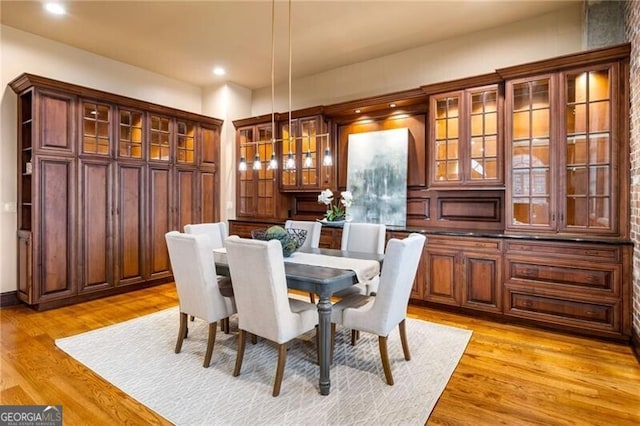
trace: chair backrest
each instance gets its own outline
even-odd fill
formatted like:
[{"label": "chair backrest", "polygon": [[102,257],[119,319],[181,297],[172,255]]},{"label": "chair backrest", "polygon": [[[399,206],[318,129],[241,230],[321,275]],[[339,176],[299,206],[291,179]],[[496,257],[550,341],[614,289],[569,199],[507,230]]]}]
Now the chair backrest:
[{"label": "chair backrest", "polygon": [[364,252],[380,254],[384,253],[385,246],[386,226],[383,224],[359,223],[352,223],[348,222],[344,224],[341,243],[341,250]]},{"label": "chair backrest", "polygon": [[171,231],[164,235],[166,241],[178,295],[181,312],[212,322],[225,318],[234,313],[230,301],[220,294],[217,283],[217,277],[213,254],[209,247],[209,239],[206,235],[181,233],[176,231]]},{"label": "chair backrest", "polygon": [[237,236],[230,236],[225,241],[227,257],[238,315],[238,327],[246,331],[263,337],[277,343],[284,343],[296,336],[298,332],[294,315],[291,311],[289,303],[284,264],[280,241],[275,240],[265,241],[241,238]]},{"label": "chair backrest", "polygon": [[376,326],[379,335],[387,335],[406,315],[406,311],[411,291],[426,239],[422,234],[412,233],[406,238],[401,240],[393,238],[388,241],[380,277],[380,282],[373,306],[369,312],[371,320],[378,322]]},{"label": "chair backrest", "polygon": [[184,226],[184,232],[188,234],[203,234],[208,235],[210,242],[210,247],[213,249],[224,247],[224,241],[228,235],[227,234],[227,228],[225,222],[218,222],[214,223],[190,224]]},{"label": "chair backrest", "polygon": [[322,226],[320,222],[310,221],[303,221],[287,220],[285,223],[285,228],[305,229],[307,233],[305,241],[301,247],[301,249],[308,248],[318,248],[319,244]]}]

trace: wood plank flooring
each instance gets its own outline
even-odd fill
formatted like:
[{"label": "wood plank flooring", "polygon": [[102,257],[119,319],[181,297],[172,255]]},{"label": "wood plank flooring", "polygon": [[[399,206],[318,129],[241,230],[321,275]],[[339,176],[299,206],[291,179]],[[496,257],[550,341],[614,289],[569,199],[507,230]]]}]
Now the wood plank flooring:
[{"label": "wood plank flooring", "polygon": [[[640,425],[640,366],[627,346],[523,327],[497,323],[421,307],[411,306],[409,316],[457,327],[473,330],[473,335],[464,355],[427,423],[434,425]],[[0,309],[0,404],[62,404],[65,425],[128,425],[169,424],[166,420],[132,399],[57,349],[53,340],[144,315],[176,305],[177,299],[174,284],[166,284],[144,290],[44,312],[36,312],[25,306]],[[175,392],[188,392],[187,388]]]}]

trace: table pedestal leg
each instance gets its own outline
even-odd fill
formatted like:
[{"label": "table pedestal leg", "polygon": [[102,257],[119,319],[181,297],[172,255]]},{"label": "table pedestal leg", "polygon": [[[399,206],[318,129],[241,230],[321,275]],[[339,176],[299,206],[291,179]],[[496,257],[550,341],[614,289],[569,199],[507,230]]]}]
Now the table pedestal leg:
[{"label": "table pedestal leg", "polygon": [[319,321],[318,333],[319,333],[319,352],[320,374],[319,385],[321,395],[328,395],[330,392],[330,339],[331,317],[331,303],[328,296],[320,296],[319,301],[317,305]]}]

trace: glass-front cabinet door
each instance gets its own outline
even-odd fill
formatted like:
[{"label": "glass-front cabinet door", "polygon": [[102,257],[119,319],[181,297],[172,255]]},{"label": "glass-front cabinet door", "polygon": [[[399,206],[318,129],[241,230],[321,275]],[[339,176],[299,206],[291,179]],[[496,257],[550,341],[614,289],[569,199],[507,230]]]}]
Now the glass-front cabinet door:
[{"label": "glass-front cabinet door", "polygon": [[550,230],[555,227],[552,180],[551,172],[552,168],[552,121],[551,96],[553,88],[553,80],[551,76],[512,82],[507,83],[507,108],[509,112],[507,134],[508,145],[507,147],[510,175],[507,179],[508,196],[511,218],[509,228],[518,228]]},{"label": "glass-front cabinet door", "polygon": [[614,191],[613,184],[613,165],[618,163],[612,159],[618,153],[612,147],[614,133],[612,128],[611,69],[601,69],[570,72],[563,75],[565,83],[565,98],[563,102],[566,113],[564,132],[566,140],[565,161],[566,186],[565,201],[566,208],[564,224],[568,228],[583,229],[607,229],[611,228]]},{"label": "glass-front cabinet door", "polygon": [[500,111],[499,94],[497,85],[483,87],[435,95],[431,97],[431,133],[430,138],[432,165],[431,186],[438,187],[481,186],[502,184],[501,161],[501,143],[498,135]]},{"label": "glass-front cabinet door", "polygon": [[196,124],[185,120],[176,120],[176,163],[183,165],[196,165]]},{"label": "glass-front cabinet door", "polygon": [[618,139],[617,114],[612,106],[617,105],[616,88],[617,63],[507,82],[506,89],[507,119],[507,169],[509,174],[507,185],[507,229],[546,232],[611,234],[617,232],[617,215],[618,169],[613,165],[619,163],[616,143]]},{"label": "glass-front cabinet door", "polygon": [[299,118],[291,120],[291,130],[288,119],[280,123],[282,142],[282,147],[279,166],[280,170],[280,190],[285,191],[294,191],[317,190],[321,188],[322,183],[321,174],[326,166],[323,165],[322,158],[328,143],[329,139],[323,131],[322,118],[317,116],[311,117]]},{"label": "glass-front cabinet door", "polygon": [[117,156],[120,158],[142,160],[144,155],[143,144],[143,134],[144,130],[143,121],[143,112],[139,111],[120,108],[119,111],[118,140]]},{"label": "glass-front cabinet door", "polygon": [[245,158],[246,169],[237,172],[237,216],[274,217],[276,213],[276,200],[278,193],[276,178],[276,170],[270,167],[270,162],[274,148],[272,141],[272,126],[269,124],[241,127],[237,129],[238,158]]},{"label": "glass-front cabinet door", "polygon": [[82,100],[83,119],[82,124],[82,138],[81,153],[85,154],[107,156],[111,154],[110,150],[111,130],[111,106],[87,100]]},{"label": "glass-front cabinet door", "polygon": [[171,127],[172,123],[171,118],[158,115],[150,115],[149,122],[149,153],[148,158],[152,161],[170,162],[171,142]]}]

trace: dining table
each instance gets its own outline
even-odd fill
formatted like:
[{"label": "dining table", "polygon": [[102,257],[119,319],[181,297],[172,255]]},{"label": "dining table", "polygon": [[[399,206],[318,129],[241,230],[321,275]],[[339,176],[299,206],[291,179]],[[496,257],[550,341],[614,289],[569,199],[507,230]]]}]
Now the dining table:
[{"label": "dining table", "polygon": [[[321,395],[329,395],[331,386],[330,377],[331,351],[331,318],[332,306],[331,297],[334,293],[347,288],[363,280],[371,279],[379,274],[384,255],[378,254],[322,248],[305,248],[294,253],[289,257],[284,257],[284,266],[288,288],[316,294],[318,298],[317,308],[318,314],[318,356],[320,372],[319,377],[319,390]],[[214,256],[217,275],[230,276],[225,249],[215,249]]]}]

